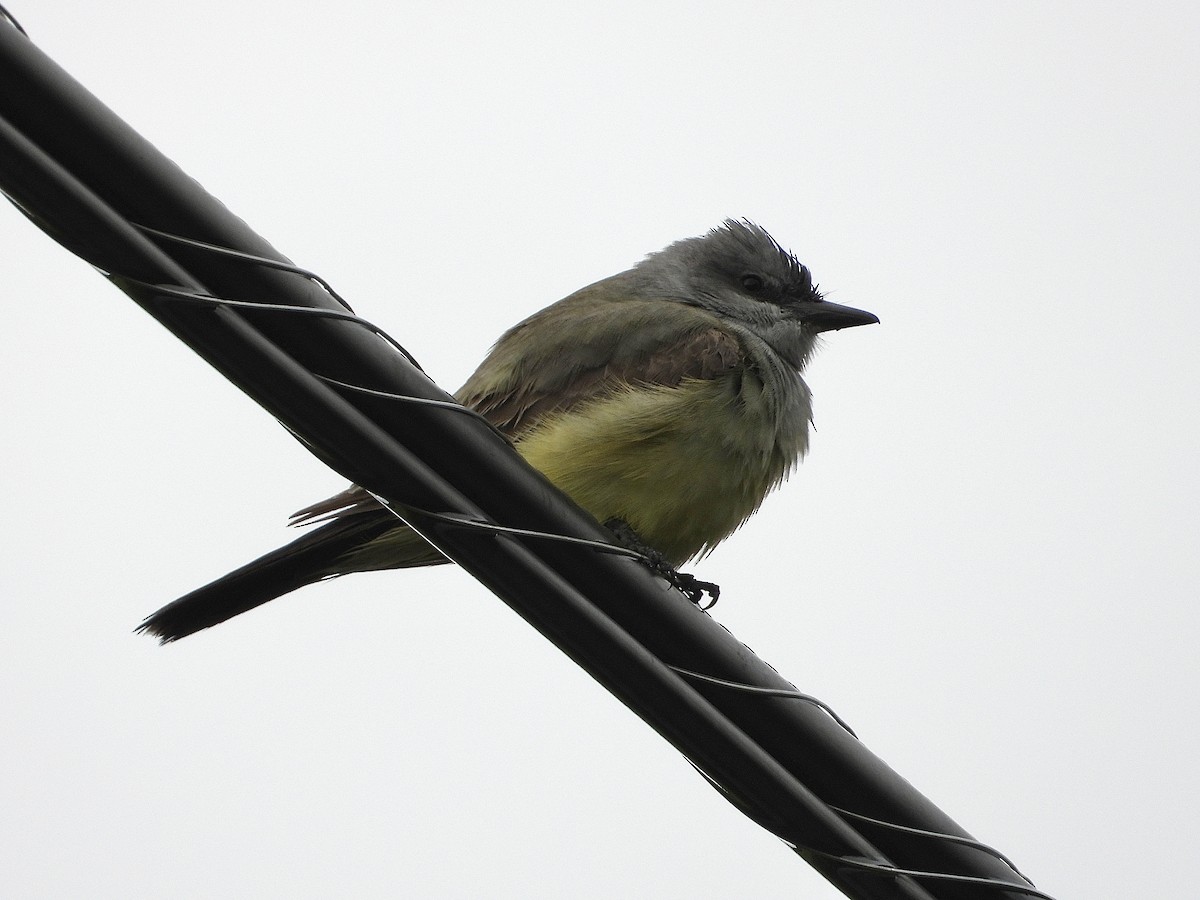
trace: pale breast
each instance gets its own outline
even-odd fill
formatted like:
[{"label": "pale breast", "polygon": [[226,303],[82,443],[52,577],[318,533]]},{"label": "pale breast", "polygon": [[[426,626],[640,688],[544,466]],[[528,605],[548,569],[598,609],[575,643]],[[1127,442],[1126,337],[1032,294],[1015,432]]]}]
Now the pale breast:
[{"label": "pale breast", "polygon": [[746,520],[770,490],[777,486],[806,449],[808,416],[807,389],[793,372],[786,385],[767,392],[758,376],[744,369],[712,380],[688,380],[676,387],[628,387],[544,421],[520,439],[516,448],[532,464],[601,522],[614,517],[626,521],[649,543],[677,565],[712,548]]}]

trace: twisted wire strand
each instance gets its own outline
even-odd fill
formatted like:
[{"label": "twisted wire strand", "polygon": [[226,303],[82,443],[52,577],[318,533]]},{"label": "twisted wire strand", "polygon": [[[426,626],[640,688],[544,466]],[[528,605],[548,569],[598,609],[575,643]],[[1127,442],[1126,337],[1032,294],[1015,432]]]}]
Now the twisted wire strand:
[{"label": "twisted wire strand", "polygon": [[1034,883],[1020,871],[1012,860],[995,848],[982,842],[970,838],[902,825],[857,813],[832,804],[826,804],[833,810],[843,817],[869,823],[875,826],[891,830],[967,846],[988,854],[1001,861],[1032,887]]},{"label": "twisted wire strand", "polygon": [[794,689],[769,688],[732,681],[670,665],[669,668],[688,678],[760,696],[772,696],[800,700],[816,706],[824,712],[853,737],[859,737],[847,722],[834,711],[828,704],[813,696]]},{"label": "twisted wire strand", "polygon": [[1008,891],[1043,900],[1056,900],[1053,896],[1041,891],[1027,883],[1008,882],[989,877],[938,872],[916,869],[910,869],[870,862],[864,859],[834,854],[811,848],[804,848],[805,853],[825,858],[856,869],[889,877],[907,876],[918,880],[937,881],[950,883],[971,884],[992,889]]},{"label": "twisted wire strand", "polygon": [[316,283],[349,312],[354,312],[350,305],[332,286],[329,282],[317,273],[289,263],[178,235],[136,223],[130,222],[132,226],[144,233],[153,235],[172,242],[204,250],[233,259],[253,263],[260,266],[298,274]]}]

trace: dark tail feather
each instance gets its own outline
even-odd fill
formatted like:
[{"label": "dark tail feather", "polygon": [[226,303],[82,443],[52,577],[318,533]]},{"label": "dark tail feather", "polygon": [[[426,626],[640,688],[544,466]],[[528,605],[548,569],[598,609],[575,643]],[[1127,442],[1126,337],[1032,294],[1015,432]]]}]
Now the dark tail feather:
[{"label": "dark tail feather", "polygon": [[321,580],[338,571],[335,562],[344,554],[397,527],[397,520],[389,514],[385,517],[357,517],[331,522],[170,603],[148,617],[136,631],[159,637],[162,643],[171,642],[222,622],[308,584]]}]

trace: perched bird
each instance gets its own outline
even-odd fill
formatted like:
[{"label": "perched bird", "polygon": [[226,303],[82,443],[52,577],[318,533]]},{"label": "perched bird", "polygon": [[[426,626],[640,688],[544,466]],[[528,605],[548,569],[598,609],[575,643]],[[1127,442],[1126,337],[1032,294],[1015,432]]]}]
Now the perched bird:
[{"label": "perched bird", "polygon": [[[750,222],[729,220],[707,234],[673,243],[628,270],[592,284],[522,321],[503,335],[455,397],[510,437],[519,454],[600,521],[622,523],[673,567],[710,550],[739,527],[786,476],[806,451],[811,414],[810,391],[800,376],[820,332],[879,322],[873,314],[824,301],[808,270],[762,228]],[[168,605],[146,619],[139,629],[169,642],[221,622],[307,584],[353,572],[438,564],[447,560],[360,488],[356,486],[294,514],[293,525],[323,521],[315,530]]]}]

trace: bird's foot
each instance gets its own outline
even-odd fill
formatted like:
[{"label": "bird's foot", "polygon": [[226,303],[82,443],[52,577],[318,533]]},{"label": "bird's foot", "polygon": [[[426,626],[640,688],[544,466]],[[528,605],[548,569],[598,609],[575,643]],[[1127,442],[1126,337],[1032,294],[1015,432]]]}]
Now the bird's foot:
[{"label": "bird's foot", "polygon": [[[699,580],[691,574],[679,572],[668,566],[663,570],[654,570],[680,591],[702,610],[709,610],[717,603],[720,593],[720,587],[716,583]],[[704,602],[707,594],[708,600]]]},{"label": "bird's foot", "polygon": [[[720,596],[720,588],[717,584],[700,580],[689,574],[679,572],[670,564],[662,553],[649,546],[629,524],[622,519],[612,518],[603,523],[614,535],[620,545],[640,555],[647,566],[653,572],[666,580],[700,608],[706,610],[715,605]],[[706,595],[710,598],[707,603],[703,602]]]}]

